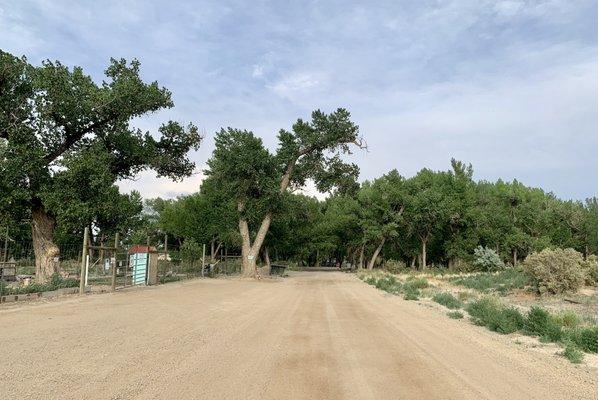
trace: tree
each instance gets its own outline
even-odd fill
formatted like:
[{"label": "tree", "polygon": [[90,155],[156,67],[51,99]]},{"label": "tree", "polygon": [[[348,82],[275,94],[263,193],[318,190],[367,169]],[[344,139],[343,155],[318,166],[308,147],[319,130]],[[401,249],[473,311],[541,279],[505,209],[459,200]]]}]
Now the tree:
[{"label": "tree", "polygon": [[[187,157],[188,150],[199,147],[201,139],[196,127],[191,124],[186,128],[175,122],[169,121],[158,129],[159,139],[129,125],[133,118],[173,106],[170,92],[155,82],[147,84],[140,79],[138,61],[112,60],[105,72],[107,80],[98,85],[78,67],[70,69],[58,62],[47,61],[36,67],[29,64],[25,58],[18,58],[0,51],[0,170],[1,204],[7,209],[26,208],[30,219],[36,262],[36,278],[41,283],[58,270],[59,249],[54,242],[57,217],[64,204],[56,199],[57,193],[63,198],[78,201],[77,194],[69,195],[77,187],[81,174],[76,172],[81,165],[87,166],[81,170],[93,170],[93,182],[101,182],[100,187],[108,187],[119,179],[131,178],[141,171],[150,168],[156,171],[158,175],[176,179],[189,175],[195,166]],[[93,204],[94,196],[86,201]]]},{"label": "tree", "polygon": [[393,170],[370,183],[366,181],[362,186],[358,197],[360,205],[361,220],[364,236],[364,245],[369,242],[374,241],[374,250],[366,268],[372,270],[381,251],[386,241],[398,235],[398,229],[402,222],[402,215],[405,209],[408,196],[405,185],[405,179],[395,170]]},{"label": "tree", "polygon": [[242,255],[243,275],[248,276],[256,276],[256,258],[259,253],[273,218],[280,206],[283,195],[291,188],[296,188],[305,184],[306,179],[312,178],[320,191],[329,191],[336,187],[346,187],[348,182],[355,181],[358,171],[357,165],[343,163],[340,155],[350,152],[349,144],[364,145],[358,135],[358,127],[351,121],[349,112],[342,108],[330,114],[314,111],[310,122],[299,119],[293,126],[291,131],[281,130],[278,136],[278,150],[273,154],[264,147],[261,139],[255,136],[252,132],[230,128],[221,130],[216,136],[215,143],[216,147],[211,158],[208,162],[209,169],[206,173],[236,205],[238,216],[238,227],[242,242]]},{"label": "tree", "polygon": [[450,214],[450,209],[448,203],[449,199],[447,195],[449,185],[450,175],[445,172],[435,172],[428,169],[424,169],[409,180],[410,206],[406,212],[406,218],[413,234],[419,239],[421,246],[420,268],[425,269],[427,265],[428,246],[432,238],[434,233],[442,230],[447,222]]}]

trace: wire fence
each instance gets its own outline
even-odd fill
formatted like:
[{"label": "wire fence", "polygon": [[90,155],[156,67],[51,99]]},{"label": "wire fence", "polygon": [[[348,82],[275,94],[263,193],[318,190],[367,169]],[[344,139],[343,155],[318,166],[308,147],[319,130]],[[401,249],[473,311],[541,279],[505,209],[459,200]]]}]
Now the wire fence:
[{"label": "wire fence", "polygon": [[[76,288],[80,286],[84,291],[98,292],[116,290],[141,284],[159,284],[195,278],[238,274],[241,270],[241,256],[218,253],[214,258],[200,254],[189,254],[174,250],[169,252],[159,251],[153,246],[128,246],[116,247],[104,244],[83,246],[83,243],[58,243],[59,255],[54,261],[58,264],[59,274],[43,285],[35,283],[36,266],[34,249],[31,241],[10,241],[7,246],[0,247],[0,296],[35,293],[65,288]],[[144,269],[140,269],[138,263],[140,257],[147,261]],[[82,279],[84,284],[79,286]]]}]

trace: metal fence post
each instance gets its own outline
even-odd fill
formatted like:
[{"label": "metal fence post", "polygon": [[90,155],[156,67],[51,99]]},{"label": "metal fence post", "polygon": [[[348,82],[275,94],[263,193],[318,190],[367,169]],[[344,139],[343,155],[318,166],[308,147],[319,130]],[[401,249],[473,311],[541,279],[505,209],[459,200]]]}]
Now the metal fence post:
[{"label": "metal fence post", "polygon": [[88,248],[89,232],[89,228],[85,227],[84,233],[83,246],[81,262],[80,279],[79,293],[80,295],[84,294],[85,288],[85,274],[87,259]]},{"label": "metal fence post", "polygon": [[116,287],[117,269],[117,255],[119,243],[119,234],[118,231],[115,235],[114,250],[114,261],[112,267],[112,272],[111,291],[115,291]]}]

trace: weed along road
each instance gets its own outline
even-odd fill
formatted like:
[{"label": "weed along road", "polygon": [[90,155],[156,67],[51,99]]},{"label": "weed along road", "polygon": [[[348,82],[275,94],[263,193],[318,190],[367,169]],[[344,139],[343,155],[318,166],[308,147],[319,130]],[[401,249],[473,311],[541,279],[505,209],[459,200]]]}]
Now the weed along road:
[{"label": "weed along road", "polygon": [[110,294],[68,298],[0,308],[0,399],[415,399],[596,399],[598,384],[596,370],[574,365],[556,356],[524,349],[496,334],[462,321],[452,320],[436,309],[388,295],[358,280],[355,276],[338,272],[293,272],[288,278],[272,281],[230,279],[196,280]]}]

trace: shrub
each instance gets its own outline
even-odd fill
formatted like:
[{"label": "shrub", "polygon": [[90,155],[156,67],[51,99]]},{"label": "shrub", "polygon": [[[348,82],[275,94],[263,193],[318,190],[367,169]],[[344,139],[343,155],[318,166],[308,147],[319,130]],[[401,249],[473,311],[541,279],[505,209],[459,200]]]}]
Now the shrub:
[{"label": "shrub", "polygon": [[528,276],[520,270],[514,268],[510,268],[493,274],[487,273],[482,273],[464,277],[460,277],[449,279],[452,283],[482,292],[491,292],[495,291],[501,294],[506,294],[514,289],[521,289],[530,284],[530,280]]},{"label": "shrub", "polygon": [[406,281],[405,286],[408,286],[412,288],[419,289],[423,289],[429,287],[429,284],[426,278],[418,278],[411,276],[407,278],[407,283]]},{"label": "shrub", "polygon": [[565,327],[570,328],[574,328],[581,324],[582,318],[577,314],[573,311],[567,310],[551,316],[555,324]]},{"label": "shrub", "polygon": [[387,275],[380,278],[375,282],[375,286],[379,289],[391,293],[398,293],[400,290],[400,284],[393,275]]},{"label": "shrub", "polygon": [[561,354],[571,362],[577,364],[581,363],[583,360],[584,356],[583,352],[578,349],[575,345],[571,344],[567,344],[564,351]]},{"label": "shrub", "polygon": [[586,261],[584,261],[583,266],[585,270],[585,283],[589,286],[598,286],[598,257],[595,255],[590,255]]},{"label": "shrub", "polygon": [[509,334],[517,331],[523,328],[524,324],[524,317],[516,308],[501,308],[495,313],[490,315],[490,319],[487,322],[487,327],[493,331],[504,334]]},{"label": "shrub", "polygon": [[579,328],[575,329],[569,332],[568,338],[578,347],[583,350],[587,352],[594,353],[598,353],[598,326],[593,326],[595,327]]},{"label": "shrub", "polygon": [[534,280],[539,294],[550,293],[556,294],[568,291],[576,291],[579,287],[583,285],[585,278],[582,255],[578,252],[572,249],[545,249],[540,252],[533,253],[526,258],[523,264],[525,270]]},{"label": "shrub", "polygon": [[561,340],[563,336],[563,332],[561,326],[557,324],[548,312],[544,309],[534,306],[529,310],[525,322],[524,329],[527,334],[540,336],[542,341],[555,342]]},{"label": "shrub", "polygon": [[462,312],[458,311],[452,311],[447,313],[448,316],[453,319],[461,319],[465,316],[464,315]]},{"label": "shrub", "polygon": [[399,273],[404,271],[407,267],[405,262],[400,260],[399,261],[395,260],[387,260],[384,265],[386,271],[390,272],[391,273]]},{"label": "shrub", "polygon": [[485,326],[492,317],[492,315],[497,313],[501,306],[499,302],[495,299],[490,297],[486,297],[472,302],[471,302],[466,306],[466,310],[472,318],[472,322],[477,325]]},{"label": "shrub", "polygon": [[432,300],[450,309],[458,309],[462,307],[462,305],[461,301],[454,297],[452,294],[444,292],[445,293],[441,293],[435,294],[432,298]]},{"label": "shrub", "polygon": [[419,289],[413,287],[406,284],[406,285],[403,286],[404,298],[406,300],[419,300],[419,296],[421,295]]},{"label": "shrub", "polygon": [[478,270],[485,271],[495,271],[500,270],[504,268],[504,264],[499,255],[493,250],[489,248],[478,246],[474,251],[474,259],[473,263],[474,267]]}]

